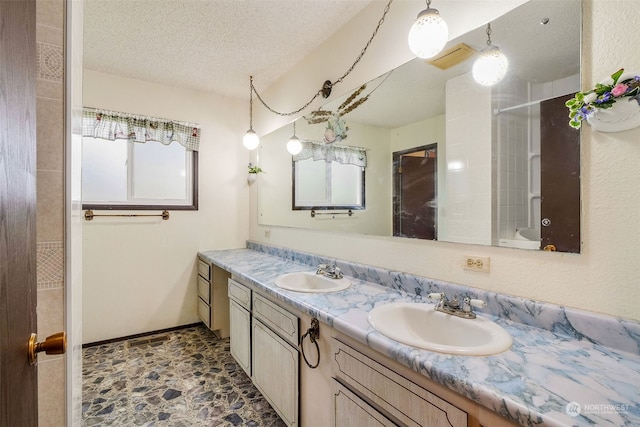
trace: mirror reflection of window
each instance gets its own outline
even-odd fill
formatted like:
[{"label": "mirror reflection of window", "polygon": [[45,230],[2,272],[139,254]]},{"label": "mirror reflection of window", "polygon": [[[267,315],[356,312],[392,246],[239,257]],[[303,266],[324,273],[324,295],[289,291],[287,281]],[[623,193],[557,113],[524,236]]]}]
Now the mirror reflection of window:
[{"label": "mirror reflection of window", "polygon": [[359,147],[342,146],[307,140],[302,142],[303,150],[292,157],[293,167],[293,210],[316,209],[365,209],[365,192],[364,171],[367,164],[366,150]]},{"label": "mirror reflection of window", "polygon": [[336,209],[343,208],[360,209],[364,208],[364,168],[354,165],[322,160],[306,159],[293,162],[294,172],[294,204],[293,209],[307,209],[316,208]]}]

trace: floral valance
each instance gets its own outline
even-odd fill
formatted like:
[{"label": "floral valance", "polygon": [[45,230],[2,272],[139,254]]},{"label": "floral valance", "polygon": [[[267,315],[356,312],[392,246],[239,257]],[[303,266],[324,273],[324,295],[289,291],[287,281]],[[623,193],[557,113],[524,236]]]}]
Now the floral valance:
[{"label": "floral valance", "polygon": [[82,134],[86,136],[110,140],[125,139],[142,143],[149,141],[155,141],[167,145],[175,141],[189,150],[198,152],[201,129],[198,124],[170,120],[111,111],[83,108],[83,119]]},{"label": "floral valance", "polygon": [[366,151],[364,148],[347,146],[334,145],[329,145],[324,143],[307,140],[302,140],[302,152],[293,156],[293,161],[312,159],[317,160],[324,160],[328,162],[336,162],[344,164],[351,164],[362,167],[366,167],[367,161]]}]

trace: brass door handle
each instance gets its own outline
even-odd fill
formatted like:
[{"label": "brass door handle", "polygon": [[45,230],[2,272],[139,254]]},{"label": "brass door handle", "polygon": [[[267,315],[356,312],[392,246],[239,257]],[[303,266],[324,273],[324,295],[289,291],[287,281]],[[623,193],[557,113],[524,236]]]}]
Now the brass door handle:
[{"label": "brass door handle", "polygon": [[58,333],[48,336],[44,342],[37,342],[37,335],[33,332],[29,338],[28,349],[28,356],[30,365],[35,365],[37,362],[37,353],[44,351],[47,354],[64,354],[66,350],[66,332],[58,332]]}]

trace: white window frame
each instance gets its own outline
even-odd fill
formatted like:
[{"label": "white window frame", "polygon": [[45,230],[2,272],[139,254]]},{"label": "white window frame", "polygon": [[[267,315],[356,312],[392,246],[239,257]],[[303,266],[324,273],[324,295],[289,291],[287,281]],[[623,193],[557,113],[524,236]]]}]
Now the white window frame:
[{"label": "white window frame", "polygon": [[[130,159],[133,159],[134,145],[139,143],[127,139],[127,201],[111,201],[107,202],[97,201],[83,201],[82,208],[86,210],[157,210],[161,209],[174,210],[198,210],[198,152],[186,149],[185,150],[187,161],[185,167],[185,175],[192,178],[186,180],[187,184],[186,192],[187,196],[185,199],[136,199],[133,195],[133,186],[135,185],[133,179],[133,165]],[[114,142],[102,138],[94,138],[107,142],[105,143]],[[152,141],[144,144],[159,144],[161,143]],[[84,136],[83,142],[87,139],[95,139],[93,138]]]}]

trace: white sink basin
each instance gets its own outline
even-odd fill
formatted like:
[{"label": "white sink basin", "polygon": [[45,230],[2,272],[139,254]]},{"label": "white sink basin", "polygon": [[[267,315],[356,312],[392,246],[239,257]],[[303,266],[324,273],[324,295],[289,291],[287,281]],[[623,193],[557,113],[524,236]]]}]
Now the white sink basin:
[{"label": "white sink basin", "polygon": [[276,278],[275,283],[278,287],[285,289],[299,292],[318,293],[336,292],[347,288],[352,284],[347,278],[333,279],[311,272],[297,272],[282,275]]},{"label": "white sink basin", "polygon": [[497,354],[510,348],[512,344],[512,338],[503,328],[490,320],[479,317],[475,319],[466,319],[435,311],[434,306],[421,303],[392,303],[376,307],[371,311],[368,317],[369,322],[376,330],[389,338],[411,346],[443,353],[459,355],[473,355],[477,356]]}]

